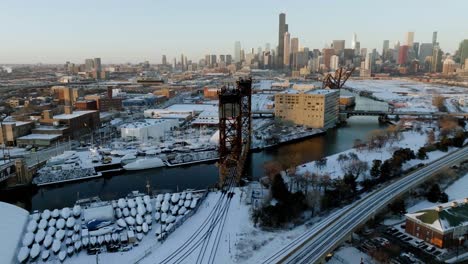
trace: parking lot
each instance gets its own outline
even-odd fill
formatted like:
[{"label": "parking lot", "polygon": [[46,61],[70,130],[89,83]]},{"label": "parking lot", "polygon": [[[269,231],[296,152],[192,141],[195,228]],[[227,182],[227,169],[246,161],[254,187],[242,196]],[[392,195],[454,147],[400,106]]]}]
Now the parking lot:
[{"label": "parking lot", "polygon": [[429,243],[410,236],[404,232],[404,225],[390,227],[382,225],[378,225],[374,229],[362,231],[360,235],[359,241],[354,241],[359,250],[366,253],[371,256],[376,260],[385,263],[405,264],[414,263],[443,263],[442,259],[446,256],[447,252],[429,244]]}]

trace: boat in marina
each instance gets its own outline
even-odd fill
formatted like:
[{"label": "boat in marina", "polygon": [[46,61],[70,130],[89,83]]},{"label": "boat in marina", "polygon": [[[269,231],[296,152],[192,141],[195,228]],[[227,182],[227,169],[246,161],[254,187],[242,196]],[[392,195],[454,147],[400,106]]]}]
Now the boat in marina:
[{"label": "boat in marina", "polygon": [[124,166],[122,167],[126,170],[141,170],[155,168],[162,167],[166,165],[164,163],[160,158],[154,157],[150,158],[145,158],[139,159]]}]

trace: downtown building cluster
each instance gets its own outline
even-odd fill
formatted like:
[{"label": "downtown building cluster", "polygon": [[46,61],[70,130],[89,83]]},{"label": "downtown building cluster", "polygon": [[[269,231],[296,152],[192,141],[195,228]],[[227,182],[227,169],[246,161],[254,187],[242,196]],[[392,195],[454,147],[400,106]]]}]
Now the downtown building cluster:
[{"label": "downtown building cluster", "polygon": [[415,32],[407,32],[404,41],[396,41],[392,46],[389,40],[383,40],[382,49],[369,49],[361,45],[356,33],[353,34],[350,46],[346,46],[346,40],[333,40],[322,49],[305,47],[301,45],[299,38],[292,34],[289,26],[286,22],[286,13],[279,14],[278,41],[276,48],[272,48],[269,42],[262,47],[247,49],[243,48],[240,41],[235,41],[233,54],[208,54],[197,62],[188,59],[183,54],[178,61],[175,57],[173,63],[169,64],[164,54],[162,58],[162,64],[176,70],[185,71],[207,70],[230,73],[240,70],[259,69],[272,69],[282,71],[293,77],[305,77],[312,74],[334,71],[341,67],[355,67],[360,76],[367,77],[378,75],[401,75],[426,73],[435,74],[468,76],[468,39],[462,40],[457,51],[453,54],[444,53],[442,48],[437,39],[437,31],[433,32],[431,41],[418,43],[415,39]]}]

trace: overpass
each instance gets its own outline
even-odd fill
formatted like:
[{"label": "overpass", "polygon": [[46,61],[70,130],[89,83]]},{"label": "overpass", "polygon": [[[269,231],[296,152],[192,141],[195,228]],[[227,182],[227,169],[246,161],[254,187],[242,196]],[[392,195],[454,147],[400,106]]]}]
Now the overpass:
[{"label": "overpass", "polygon": [[398,197],[432,177],[437,173],[468,158],[468,146],[453,152],[406,176],[388,184],[362,198],[358,201],[346,207],[331,215],[316,227],[308,231],[264,261],[263,263],[323,263],[326,256],[347,239],[358,229],[381,210],[386,208],[388,204]]}]

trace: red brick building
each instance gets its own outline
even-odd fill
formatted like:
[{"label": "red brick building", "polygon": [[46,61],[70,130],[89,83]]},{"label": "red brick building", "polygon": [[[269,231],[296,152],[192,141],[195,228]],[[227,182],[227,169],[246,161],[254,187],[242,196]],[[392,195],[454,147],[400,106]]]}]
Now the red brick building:
[{"label": "red brick building", "polygon": [[406,214],[406,224],[405,231],[410,234],[418,238],[434,245],[440,248],[448,248],[455,247],[460,243],[459,240],[466,241],[468,237],[468,197],[463,200],[454,201],[434,207],[422,210],[412,213]]}]

